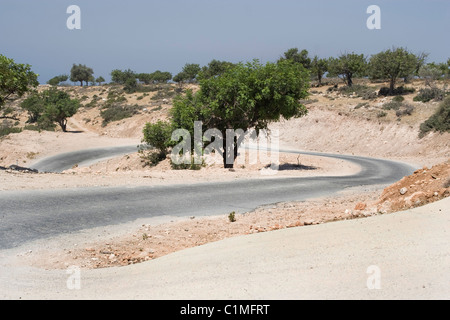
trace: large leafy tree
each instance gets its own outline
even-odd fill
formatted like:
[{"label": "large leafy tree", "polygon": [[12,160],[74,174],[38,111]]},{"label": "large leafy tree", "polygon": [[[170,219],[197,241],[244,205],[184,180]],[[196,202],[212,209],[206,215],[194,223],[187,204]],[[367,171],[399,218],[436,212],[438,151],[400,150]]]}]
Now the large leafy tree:
[{"label": "large leafy tree", "polygon": [[80,105],[78,100],[70,98],[70,95],[64,91],[60,90],[53,86],[52,88],[40,92],[34,92],[21,103],[22,108],[28,111],[29,115],[28,123],[50,124],[55,122],[59,124],[64,133],[66,132],[67,126],[67,119],[74,115],[77,111]]},{"label": "large leafy tree", "polygon": [[74,63],[71,69],[70,80],[73,82],[80,82],[80,85],[83,86],[83,82],[84,82],[88,83],[92,78],[94,73],[93,69],[81,64],[76,65]]},{"label": "large leafy tree", "polygon": [[409,76],[414,74],[417,68],[418,63],[418,57],[412,53],[405,49],[400,47],[386,50],[372,56],[369,62],[369,74],[372,79],[386,79],[390,81],[389,93],[394,95],[395,85],[398,78],[406,78]]},{"label": "large leafy tree", "polygon": [[365,75],[367,67],[367,62],[366,57],[362,54],[350,53],[343,54],[338,58],[330,58],[328,68],[329,74],[332,76],[337,76],[341,77],[350,88],[353,84],[353,77]]},{"label": "large leafy tree", "polygon": [[16,97],[20,97],[39,84],[37,79],[38,75],[33,72],[30,65],[26,64],[21,64],[15,63],[13,59],[8,58],[0,54],[0,110],[6,102]]},{"label": "large leafy tree", "polygon": [[[180,96],[175,100],[171,114],[172,129],[185,129],[194,137],[194,121],[201,121],[204,129],[217,129],[223,136],[222,155],[225,168],[232,168],[238,153],[239,146],[243,140],[244,135],[233,138],[233,143],[226,144],[227,129],[247,131],[254,128],[257,132],[268,128],[269,124],[282,118],[289,119],[293,117],[300,117],[307,114],[307,108],[299,102],[308,96],[309,82],[309,73],[301,64],[286,60],[273,63],[262,64],[257,60],[246,64],[241,63],[227,70],[220,76],[200,80],[200,90],[195,93],[188,91],[186,95]],[[152,140],[146,142],[152,145]]]},{"label": "large leafy tree", "polygon": [[78,100],[74,99],[71,99],[69,94],[61,90],[54,88],[48,90],[43,92],[44,108],[44,112],[43,116],[50,120],[50,121],[58,123],[63,131],[66,132],[67,124],[67,119],[73,116],[77,111],[80,105]]}]

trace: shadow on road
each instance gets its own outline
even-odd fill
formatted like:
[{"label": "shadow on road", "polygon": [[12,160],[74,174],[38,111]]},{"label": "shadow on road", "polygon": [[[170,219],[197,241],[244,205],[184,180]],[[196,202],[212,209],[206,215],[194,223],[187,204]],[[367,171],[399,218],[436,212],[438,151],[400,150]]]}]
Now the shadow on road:
[{"label": "shadow on road", "polygon": [[[279,164],[278,170],[282,171],[285,170],[305,170],[307,171],[312,170],[316,170],[319,168],[312,166],[303,165],[295,164],[285,163],[280,165]],[[266,168],[270,168],[271,166],[272,165],[267,165]]]}]

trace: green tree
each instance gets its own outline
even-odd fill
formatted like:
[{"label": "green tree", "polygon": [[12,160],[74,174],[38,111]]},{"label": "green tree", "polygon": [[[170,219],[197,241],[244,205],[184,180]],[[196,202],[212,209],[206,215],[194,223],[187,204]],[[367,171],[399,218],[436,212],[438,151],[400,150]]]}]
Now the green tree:
[{"label": "green tree", "polygon": [[71,69],[70,80],[73,82],[80,82],[80,85],[83,86],[83,82],[89,83],[88,82],[92,77],[94,73],[93,69],[81,64],[76,65],[74,63]]},{"label": "green tree", "polygon": [[59,75],[54,77],[48,81],[47,80],[47,84],[54,86],[56,86],[63,82],[67,81],[69,77],[67,76],[69,75]]},{"label": "green tree", "polygon": [[233,168],[233,163],[238,154],[238,149],[243,137],[235,137],[232,144],[226,144],[227,129],[235,130],[240,129],[245,130],[254,129],[258,132],[268,127],[269,123],[280,120],[281,116],[285,119],[306,115],[308,109],[299,102],[308,96],[309,82],[309,73],[301,64],[286,60],[263,65],[255,59],[253,62],[245,64],[240,63],[224,72],[221,76],[200,80],[200,90],[194,94],[189,91],[185,96],[181,96],[174,100],[174,106],[171,112],[172,118],[172,129],[179,128],[188,130],[193,138],[193,131],[194,121],[202,121],[205,129],[216,129],[221,132],[224,140],[222,154],[225,168]]},{"label": "green tree", "polygon": [[215,59],[210,62],[209,62],[207,66],[202,67],[201,72],[201,77],[204,78],[210,78],[214,77],[219,76],[225,72],[228,69],[234,66],[234,64],[230,62],[215,60]]},{"label": "green tree", "polygon": [[51,88],[51,89],[44,91],[42,95],[44,110],[42,117],[49,120],[49,121],[58,123],[63,131],[66,132],[67,126],[67,119],[73,116],[77,111],[80,105],[78,100],[74,99],[71,99],[69,94],[63,91],[59,90],[55,88]]},{"label": "green tree", "polygon": [[26,98],[21,104],[21,108],[27,111],[29,115],[28,123],[37,123],[44,111],[44,102],[43,98],[41,94],[37,92],[34,92]]},{"label": "green tree", "polygon": [[162,72],[159,70],[158,70],[151,74],[153,82],[158,83],[166,83],[170,80],[172,79],[172,74],[169,72]]},{"label": "green tree", "polygon": [[435,88],[435,81],[440,79],[446,75],[446,64],[442,63],[438,64],[434,63],[428,63],[428,64],[421,67],[418,74],[420,78],[424,79],[425,80],[425,84],[430,87]]},{"label": "green tree", "polygon": [[322,78],[324,74],[328,71],[328,60],[326,59],[321,59],[317,56],[315,56],[311,63],[311,71],[312,75],[314,75],[318,81],[318,84],[321,85],[322,83]]},{"label": "green tree", "polygon": [[300,53],[298,48],[291,48],[285,52],[283,57],[279,59],[281,60],[279,61],[285,60],[289,60],[293,62],[301,64],[304,68],[309,69],[310,69],[311,65],[311,58],[309,58],[309,54],[307,50],[303,49]]},{"label": "green tree", "polygon": [[200,65],[198,64],[190,64],[188,63],[183,67],[182,72],[185,76],[186,77],[186,81],[191,82],[195,82],[199,73],[201,70]]},{"label": "green tree", "polygon": [[149,73],[140,73],[136,75],[136,78],[141,82],[148,85],[149,84],[153,82],[153,75]]},{"label": "green tree", "polygon": [[374,55],[370,58],[369,65],[369,75],[371,79],[386,79],[390,81],[389,94],[394,95],[395,85],[398,78],[406,78],[415,73],[418,63],[418,58],[414,54],[403,48],[394,48],[393,50],[389,49]]},{"label": "green tree", "polygon": [[155,123],[147,123],[144,128],[143,131],[144,136],[143,141],[149,145],[156,150],[150,158],[153,165],[165,159],[168,153],[168,149],[171,144],[171,140],[172,126],[170,122],[164,122],[159,120]]},{"label": "green tree", "polygon": [[123,71],[116,69],[111,72],[111,79],[113,83],[121,84],[124,85],[124,90],[128,93],[132,93],[136,91],[137,87],[137,79],[136,81],[137,76],[135,72],[129,69]]},{"label": "green tree", "polygon": [[31,66],[27,64],[21,64],[15,63],[13,59],[8,58],[0,54],[0,110],[8,100],[12,100],[16,97],[20,97],[33,88],[38,86],[37,74],[36,74],[31,70]]},{"label": "green tree", "polygon": [[366,59],[363,54],[347,53],[348,54],[343,54],[338,58],[330,58],[329,61],[328,69],[330,76],[337,76],[341,77],[349,88],[353,85],[353,76],[361,76],[365,75],[366,71],[367,63]]},{"label": "green tree", "polygon": [[180,85],[184,84],[183,83],[188,81],[189,77],[186,73],[182,71],[173,77],[173,81],[174,81]]},{"label": "green tree", "polygon": [[95,81],[96,82],[100,85],[104,82],[105,82],[105,79],[101,76],[99,77],[97,77]]}]

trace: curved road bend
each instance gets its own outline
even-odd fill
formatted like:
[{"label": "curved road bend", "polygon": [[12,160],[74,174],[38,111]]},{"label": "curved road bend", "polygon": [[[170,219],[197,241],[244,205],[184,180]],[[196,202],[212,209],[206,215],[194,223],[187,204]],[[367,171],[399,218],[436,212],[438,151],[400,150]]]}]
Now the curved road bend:
[{"label": "curved road bend", "polygon": [[295,153],[329,157],[350,161],[357,164],[363,169],[355,175],[338,177],[306,177],[279,179],[267,178],[263,179],[162,186],[90,188],[20,191],[5,191],[0,193],[0,249],[12,248],[30,241],[91,228],[129,222],[139,218],[145,218],[157,216],[178,216],[227,214],[232,211],[245,212],[252,210],[259,206],[286,201],[301,201],[311,198],[333,194],[346,188],[353,187],[392,183],[411,173],[415,169],[408,165],[393,161],[361,157],[307,152],[290,151]]},{"label": "curved road bend", "polygon": [[31,169],[35,169],[41,172],[45,172],[58,173],[70,169],[75,165],[88,165],[102,160],[126,154],[137,152],[137,145],[132,146],[127,146],[103,148],[97,148],[78,151],[71,152],[60,154],[40,160],[31,165]]}]

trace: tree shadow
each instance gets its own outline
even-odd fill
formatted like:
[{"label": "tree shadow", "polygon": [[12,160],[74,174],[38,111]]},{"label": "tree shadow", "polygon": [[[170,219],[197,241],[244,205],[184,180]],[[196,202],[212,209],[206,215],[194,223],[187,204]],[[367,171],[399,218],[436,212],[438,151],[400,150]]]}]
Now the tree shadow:
[{"label": "tree shadow", "polygon": [[[280,165],[279,165],[278,169],[279,171],[288,170],[303,170],[308,171],[313,170],[317,170],[318,168],[314,166],[310,166],[298,164],[285,163]],[[267,165],[266,168],[270,168],[271,166],[272,165]]]},{"label": "tree shadow", "polygon": [[67,130],[66,133],[76,133],[74,134],[79,133],[84,133],[84,131],[80,130],[76,130],[70,131],[72,130]]}]

